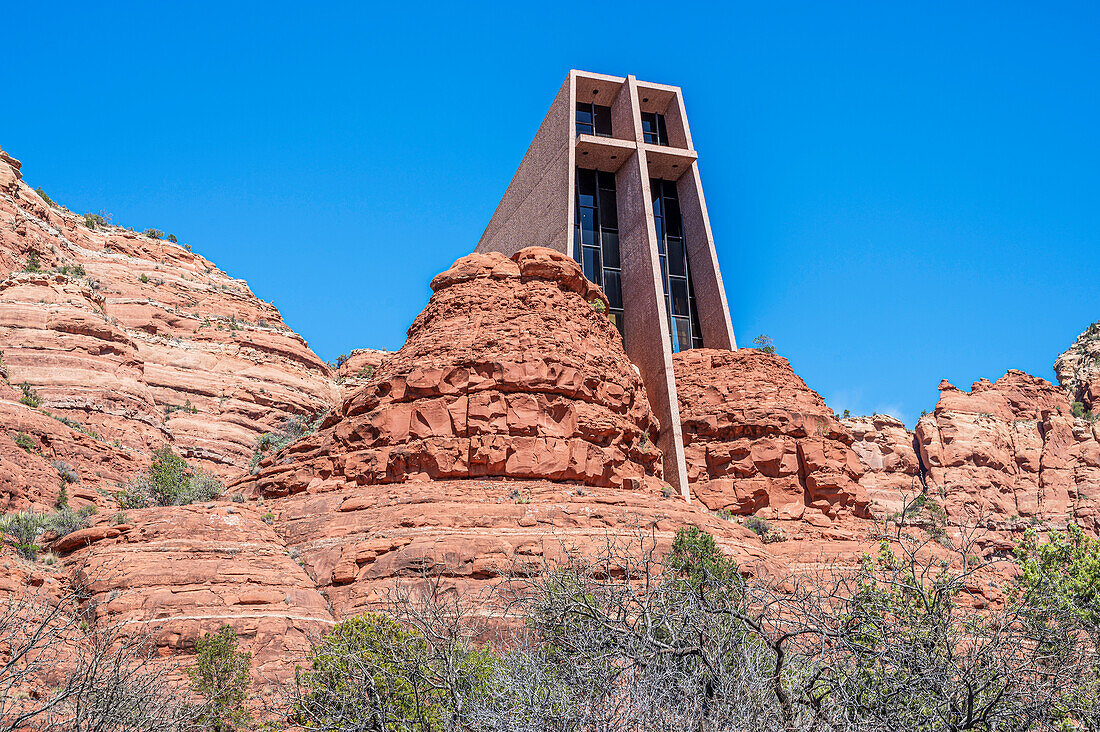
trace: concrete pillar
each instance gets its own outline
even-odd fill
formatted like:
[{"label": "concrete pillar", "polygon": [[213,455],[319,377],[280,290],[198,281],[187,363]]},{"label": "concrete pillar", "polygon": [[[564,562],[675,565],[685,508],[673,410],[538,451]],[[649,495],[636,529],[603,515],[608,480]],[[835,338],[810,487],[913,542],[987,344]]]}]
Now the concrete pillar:
[{"label": "concrete pillar", "polygon": [[640,371],[652,409],[660,423],[658,446],[662,451],[664,478],[690,502],[680,418],[676,393],[668,324],[652,209],[647,163],[641,141],[642,133],[634,77],[630,76],[627,82],[632,102],[637,150],[616,174],[620,252],[624,306],[625,352]]},{"label": "concrete pillar", "polygon": [[677,182],[677,193],[679,200],[692,283],[696,298],[704,347],[733,350],[737,348],[732,323],[699,177],[697,163],[693,163]]}]

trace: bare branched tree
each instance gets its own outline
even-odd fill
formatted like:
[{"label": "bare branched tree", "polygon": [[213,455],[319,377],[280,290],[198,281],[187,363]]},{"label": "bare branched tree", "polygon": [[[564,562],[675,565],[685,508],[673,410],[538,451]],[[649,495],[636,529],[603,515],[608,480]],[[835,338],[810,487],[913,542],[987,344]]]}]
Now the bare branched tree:
[{"label": "bare branched tree", "polygon": [[511,619],[512,630],[487,643],[489,632],[436,577],[401,587],[390,597],[389,615],[371,616],[368,625],[343,624],[314,649],[310,669],[301,673],[291,706],[303,726],[335,732],[407,730],[484,730],[494,732],[659,732],[918,731],[927,732],[1096,729],[1097,663],[1095,631],[1057,601],[1009,589],[994,607],[974,589],[997,570],[981,550],[981,516],[951,534],[919,517],[925,505],[916,499],[876,532],[877,551],[854,566],[823,564],[816,571],[747,577],[717,548],[712,537],[695,529],[680,530],[669,553],[658,554],[655,536],[640,530],[629,540],[609,540],[595,553],[564,548],[552,566],[518,568],[498,590],[499,616]]},{"label": "bare branched tree", "polygon": [[147,638],[124,633],[118,625],[96,621],[93,602],[80,585],[54,594],[28,586],[26,590],[0,599],[0,732],[30,730],[49,732],[178,732],[189,729],[193,711],[167,679],[170,668],[158,657]]}]

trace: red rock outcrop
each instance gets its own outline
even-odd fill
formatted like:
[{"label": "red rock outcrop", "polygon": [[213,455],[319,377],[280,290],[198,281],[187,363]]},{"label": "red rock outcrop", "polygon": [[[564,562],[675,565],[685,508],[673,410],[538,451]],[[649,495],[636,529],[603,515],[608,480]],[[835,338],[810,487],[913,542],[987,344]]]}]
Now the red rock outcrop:
[{"label": "red rock outcrop", "polygon": [[712,510],[727,510],[737,514],[755,514],[770,518],[819,520],[845,512],[866,517],[869,503],[859,484],[863,469],[851,446],[853,439],[820,397],[795,374],[785,358],[754,349],[730,351],[695,349],[676,354],[673,358],[689,479],[693,495]]},{"label": "red rock outcrop", "polygon": [[1042,520],[1056,527],[1075,520],[1093,529],[1097,524],[1097,502],[1100,497],[1100,447],[1098,426],[1073,417],[1067,393],[1049,382],[1012,369],[1005,376],[993,383],[983,379],[973,384],[970,392],[962,392],[944,380],[940,385],[941,397],[934,412],[921,417],[915,431],[930,493],[941,496],[949,516],[989,512],[994,520],[1011,523],[1023,519]]},{"label": "red rock outcrop", "polygon": [[845,417],[839,421],[853,439],[851,446],[858,458],[863,471],[858,481],[869,500],[872,513],[878,517],[894,514],[903,508],[906,500],[912,500],[924,491],[922,467],[914,445],[914,436],[901,421],[889,415],[876,414],[871,416]]},{"label": "red rock outcrop", "polygon": [[241,484],[270,497],[303,491],[422,479],[447,479],[491,476],[568,481],[603,486],[636,485],[660,475],[660,454],[652,441],[657,428],[638,373],[626,357],[614,327],[590,302],[607,303],[602,293],[584,278],[577,262],[547,248],[527,248],[510,259],[496,253],[466,255],[432,281],[432,300],[411,326],[404,347],[384,360],[367,383],[328,416],[319,432],[262,461],[259,474]]},{"label": "red rock outcrop", "polygon": [[196,639],[229,623],[236,630],[244,646],[253,653],[253,668],[258,682],[285,677],[309,650],[311,638],[330,629],[333,621],[326,601],[304,569],[297,564],[276,532],[260,517],[265,507],[236,504],[205,504],[129,511],[117,518],[104,517],[96,524],[68,535],[52,544],[96,601],[96,617],[119,622],[136,634],[150,633],[159,645],[174,652],[191,652]]},{"label": "red rock outcrop", "polygon": [[713,534],[722,546],[747,568],[766,565],[769,555],[757,537],[736,522],[719,519],[679,498],[651,489],[636,490],[563,484],[546,481],[493,480],[414,481],[386,485],[348,486],[338,491],[310,492],[266,502],[277,515],[276,527],[327,596],[338,619],[376,607],[399,582],[415,583],[427,575],[441,574],[445,587],[489,608],[489,590],[510,572],[533,569],[560,559],[566,551],[590,553],[611,539],[628,542],[643,534],[666,551],[677,529],[694,524]]},{"label": "red rock outcrop", "polygon": [[[147,460],[118,445],[108,443],[83,429],[74,428],[36,409],[30,408],[18,402],[19,393],[6,383],[0,383],[0,421],[5,429],[0,431],[0,512],[29,508],[41,512],[52,510],[57,502],[63,485],[70,503],[75,508],[83,505],[104,504],[106,496],[117,489],[117,483],[126,481],[145,467]],[[75,482],[62,482],[61,469],[71,469]]]},{"label": "red rock outcrop", "polygon": [[[287,329],[275,307],[255,297],[243,281],[230,278],[205,259],[180,245],[81,217],[43,199],[21,180],[18,162],[0,152],[0,347],[7,382],[18,387],[25,384],[42,409],[142,459],[154,448],[168,443],[189,459],[227,477],[247,465],[257,438],[290,415],[313,416],[327,408],[338,396],[330,371],[297,334]],[[30,484],[8,489],[9,496],[42,492]]]},{"label": "red rock outcrop", "polygon": [[1059,382],[1068,392],[1072,400],[1080,402],[1084,409],[1100,417],[1100,321],[1089,326],[1075,341],[1073,345],[1056,359],[1054,366]]},{"label": "red rock outcrop", "polygon": [[417,582],[424,572],[442,573],[447,587],[481,599],[510,570],[554,561],[566,547],[586,551],[614,536],[621,540],[643,531],[666,547],[678,527],[692,524],[705,527],[745,565],[767,560],[760,539],[736,522],[716,518],[697,504],[687,505],[659,478],[660,454],[651,441],[657,430],[637,372],[626,358],[617,331],[592,304],[604,295],[583,278],[576,262],[548,249],[531,248],[512,256],[474,254],[461,259],[433,281],[434,296],[410,328],[405,346],[379,363],[368,382],[352,393],[317,432],[262,462],[260,472],[235,484],[247,494],[265,496],[276,526],[330,600],[337,618],[360,612],[379,602],[398,581]]},{"label": "red rock outcrop", "polygon": [[354,349],[337,369],[336,382],[340,388],[341,402],[354,391],[370,381],[383,362],[393,354],[389,351],[374,349]]}]

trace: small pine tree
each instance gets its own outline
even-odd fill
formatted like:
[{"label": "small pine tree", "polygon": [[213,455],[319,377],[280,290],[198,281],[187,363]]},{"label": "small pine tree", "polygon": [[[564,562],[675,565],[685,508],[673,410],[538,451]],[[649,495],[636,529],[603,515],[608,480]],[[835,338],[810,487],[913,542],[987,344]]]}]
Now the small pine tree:
[{"label": "small pine tree", "polygon": [[56,207],[55,202],[45,193],[41,187],[37,187],[35,190],[36,194],[38,194],[41,199],[51,207]]},{"label": "small pine tree", "polygon": [[724,555],[712,535],[694,526],[677,529],[671,549],[665,559],[668,566],[677,573],[692,586],[701,588],[727,585],[740,577],[736,563]]},{"label": "small pine tree", "polygon": [[764,334],[760,334],[752,341],[762,352],[772,354],[776,352],[772,339]]},{"label": "small pine tree", "polygon": [[192,689],[205,700],[199,711],[199,727],[212,732],[232,732],[251,724],[251,717],[244,704],[250,682],[251,653],[238,650],[238,636],[231,626],[225,625],[216,633],[207,633],[196,642],[196,665],[187,669]]},{"label": "small pine tree", "polygon": [[40,261],[37,252],[31,251],[28,256],[24,271],[32,273],[37,273],[41,271]]}]

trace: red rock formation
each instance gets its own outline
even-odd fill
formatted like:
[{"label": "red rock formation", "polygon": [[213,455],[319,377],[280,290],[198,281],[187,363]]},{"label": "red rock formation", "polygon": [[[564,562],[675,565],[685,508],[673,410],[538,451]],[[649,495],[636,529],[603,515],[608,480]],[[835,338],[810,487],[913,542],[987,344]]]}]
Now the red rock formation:
[{"label": "red rock formation", "polygon": [[423,571],[442,572],[447,586],[480,598],[506,572],[559,558],[564,546],[588,550],[611,537],[623,540],[642,530],[666,547],[679,526],[702,525],[747,566],[766,558],[759,539],[736,522],[717,519],[697,505],[686,505],[658,476],[661,456],[651,441],[657,430],[637,372],[625,357],[616,329],[590,303],[604,296],[581,276],[579,265],[549,249],[523,249],[510,259],[498,254],[466,256],[433,281],[434,296],[412,325],[406,346],[380,363],[367,384],[351,394],[318,432],[264,461],[259,475],[241,480],[236,488],[267,497],[266,505],[278,515],[275,524],[329,598],[337,618],[362,611],[379,602],[398,581],[418,582]]},{"label": "red rock formation", "polygon": [[657,428],[637,372],[625,356],[615,328],[589,302],[606,298],[584,278],[577,263],[549,249],[528,248],[509,258],[494,253],[465,256],[431,282],[435,294],[410,328],[405,346],[380,364],[367,385],[356,391],[325,420],[321,430],[280,454],[262,461],[260,475],[243,483],[269,496],[357,484],[492,476],[570,481],[605,486],[641,483],[660,474],[660,454],[652,441]]},{"label": "red rock formation", "polygon": [[389,351],[374,349],[354,349],[337,370],[336,381],[340,388],[341,402],[354,391],[370,381],[385,359],[393,354]]},{"label": "red rock formation", "polygon": [[1081,402],[1084,409],[1095,415],[1100,415],[1100,321],[1089,326],[1075,341],[1073,345],[1057,358],[1054,366],[1059,382],[1068,392],[1072,400]]},{"label": "red rock formation", "polygon": [[851,434],[853,441],[851,447],[859,459],[863,472],[859,479],[860,485],[870,501],[871,512],[879,517],[893,514],[902,509],[906,500],[912,500],[924,491],[921,463],[914,446],[914,435],[899,420],[888,415],[877,414],[872,416],[861,416],[840,419],[842,426]]},{"label": "red rock formation", "polygon": [[739,514],[756,514],[770,518],[818,520],[845,512],[866,516],[868,502],[858,482],[863,470],[851,446],[853,439],[820,397],[795,374],[786,359],[751,348],[732,352],[697,348],[673,356],[689,479],[693,495],[712,510],[724,509]]},{"label": "red rock formation", "polygon": [[0,512],[29,508],[42,512],[53,509],[59,498],[62,484],[59,467],[73,468],[78,480],[64,485],[70,504],[75,508],[83,505],[112,503],[105,498],[117,485],[142,471],[146,464],[145,459],[118,445],[113,445],[18,402],[18,392],[6,384],[0,382],[0,423],[5,426],[0,432]]},{"label": "red rock formation", "polygon": [[[20,179],[19,162],[0,152],[0,349],[8,383],[27,386],[42,400],[39,406],[57,417],[75,421],[107,443],[116,442],[139,457],[167,442],[190,459],[227,476],[247,465],[258,437],[290,415],[315,415],[337,398],[330,372],[298,335],[287,329],[275,307],[255,297],[243,281],[232,279],[186,248],[115,226],[102,226],[43,200]],[[34,493],[40,489],[27,485],[8,490],[9,495]]]},{"label": "red rock formation", "polygon": [[1025,519],[1041,519],[1057,527],[1074,520],[1095,526],[1100,495],[1100,447],[1097,426],[1071,416],[1069,399],[1064,391],[1046,381],[1012,369],[994,384],[984,379],[973,384],[970,392],[962,392],[944,380],[940,386],[941,396],[934,413],[922,416],[915,430],[930,492],[941,496],[950,517],[977,512],[990,512],[996,520],[1009,523]]},{"label": "red rock formation", "polygon": [[258,681],[285,677],[304,658],[313,636],[327,631],[334,623],[326,602],[307,573],[294,561],[276,532],[261,519],[262,506],[207,504],[127,511],[124,523],[115,525],[110,517],[103,517],[95,526],[72,533],[53,543],[54,550],[67,555],[66,561],[96,601],[96,616],[124,623],[128,631],[151,634],[158,644],[173,651],[192,651],[196,639],[227,624],[234,627],[246,648],[253,653],[253,668]]},{"label": "red rock formation", "polygon": [[319,493],[310,492],[266,502],[277,514],[276,526],[330,601],[337,619],[377,607],[398,582],[416,583],[427,574],[442,574],[445,587],[459,591],[469,600],[493,607],[488,592],[508,572],[536,568],[560,559],[567,550],[589,554],[610,540],[632,542],[641,534],[656,542],[661,551],[667,550],[677,529],[694,524],[709,532],[746,568],[760,568],[770,557],[755,535],[735,522],[719,519],[679,498],[653,491],[562,484],[546,481],[492,480],[413,481],[399,484],[355,486]]}]

